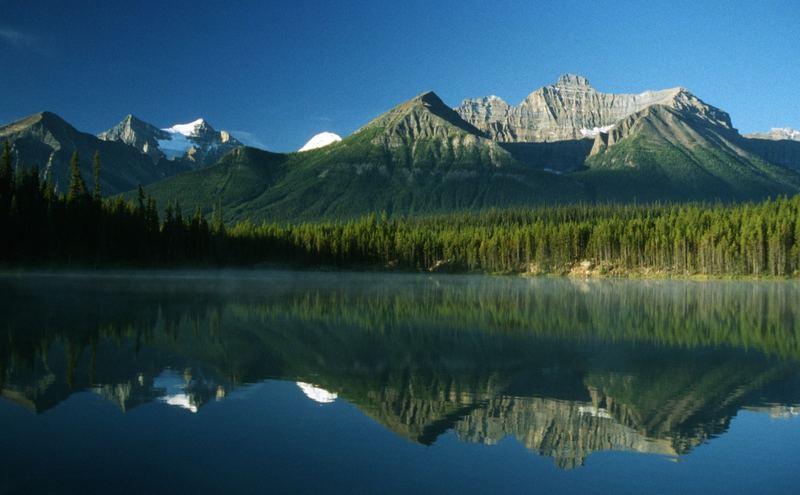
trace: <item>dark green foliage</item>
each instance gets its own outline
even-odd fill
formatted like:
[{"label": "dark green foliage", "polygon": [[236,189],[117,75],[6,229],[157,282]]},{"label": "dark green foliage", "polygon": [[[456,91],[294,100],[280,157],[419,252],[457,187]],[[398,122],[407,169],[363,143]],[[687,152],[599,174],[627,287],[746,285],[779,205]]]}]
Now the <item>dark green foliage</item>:
[{"label": "dark green foliage", "polygon": [[570,175],[592,187],[593,199],[604,200],[611,199],[624,202],[635,201],[738,201],[755,200],[782,194],[795,194],[800,186],[800,176],[788,169],[767,163],[754,156],[740,156],[708,147],[693,147],[678,146],[645,136],[634,136],[626,139],[596,155],[590,157],[585,161],[589,169]]},{"label": "dark green foliage", "polygon": [[286,224],[241,222],[225,228],[219,203],[209,226],[201,207],[185,220],[178,202],[168,203],[162,224],[154,200],[140,188],[137,202],[117,198],[100,201],[74,201],[54,193],[49,186],[40,184],[37,171],[21,173],[13,188],[10,209],[0,218],[8,234],[1,260],[12,263],[60,263],[145,265],[176,264],[251,265],[261,263],[275,263],[299,266],[326,266],[493,272],[565,273],[582,266],[600,274],[627,274],[785,276],[800,274],[800,196],[736,205],[581,205],[467,212],[427,217],[394,217],[373,214],[349,221]]},{"label": "dark green foliage", "polygon": [[3,207],[7,208],[11,198],[11,192],[13,188],[14,171],[13,170],[10,145],[7,140],[3,146],[2,158],[0,156],[0,202],[3,203]]},{"label": "dark green foliage", "polygon": [[163,206],[179,197],[187,215],[199,206],[207,214],[211,214],[214,205],[222,206],[226,222],[250,219],[277,221],[301,221],[342,218],[356,218],[365,214],[385,212],[393,216],[441,213],[458,210],[478,210],[487,208],[561,203],[588,199],[581,184],[569,179],[516,164],[510,157],[501,154],[494,159],[500,164],[494,164],[482,148],[454,150],[440,142],[420,140],[413,145],[402,145],[388,151],[371,143],[377,133],[367,130],[336,144],[314,151],[284,155],[243,148],[226,156],[215,166],[171,178],[148,186],[146,190]]},{"label": "dark green foliage", "polygon": [[75,150],[70,161],[70,176],[68,188],[67,201],[70,202],[78,201],[84,198],[87,193],[85,183],[80,171],[80,160],[78,152]]},{"label": "dark green foliage", "polygon": [[93,199],[98,202],[102,197],[101,192],[100,172],[101,164],[100,159],[100,155],[98,151],[96,151],[93,158],[92,168],[93,174],[94,186]]}]

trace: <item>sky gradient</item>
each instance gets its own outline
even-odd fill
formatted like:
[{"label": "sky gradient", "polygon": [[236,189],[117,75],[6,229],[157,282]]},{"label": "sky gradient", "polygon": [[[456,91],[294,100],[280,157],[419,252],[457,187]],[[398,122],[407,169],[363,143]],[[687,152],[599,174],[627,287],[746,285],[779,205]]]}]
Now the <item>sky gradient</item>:
[{"label": "sky gradient", "polygon": [[633,92],[684,85],[705,101],[730,112],[734,125],[744,133],[786,126],[800,128],[800,1],[729,2],[712,1],[626,2],[554,1],[407,1],[402,2],[322,1],[106,1],[0,0],[0,124],[43,110],[54,111],[80,129],[94,134],[114,125],[129,112],[161,128],[203,117],[215,128],[228,130],[250,142],[275,151],[295,150],[317,132],[330,131],[345,136],[396,104],[429,89],[453,107],[465,98],[495,94],[515,105],[534,89],[553,82],[564,72],[583,74],[598,91]]}]

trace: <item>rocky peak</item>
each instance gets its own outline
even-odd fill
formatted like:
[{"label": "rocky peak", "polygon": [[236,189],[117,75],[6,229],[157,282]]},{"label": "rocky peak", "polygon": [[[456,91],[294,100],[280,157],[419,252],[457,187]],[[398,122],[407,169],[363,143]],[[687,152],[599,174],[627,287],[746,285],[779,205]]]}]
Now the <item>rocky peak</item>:
[{"label": "rocky peak", "polygon": [[503,106],[488,97],[466,100],[456,110],[462,118],[499,142],[549,142],[592,138],[602,133],[606,133],[624,119],[654,105],[664,105],[726,129],[733,129],[728,114],[705,103],[684,88],[675,88],[657,91],[647,91],[637,94],[623,94],[601,93],[592,88],[585,77],[572,74],[563,74],[554,85],[546,86],[533,92],[518,106]]},{"label": "rocky peak", "polygon": [[705,122],[727,130],[734,130],[729,114],[722,110],[707,104],[684,87],[674,88],[672,97],[661,103],[666,105],[683,113],[705,121]]},{"label": "rocky peak", "polygon": [[436,135],[446,135],[452,130],[458,129],[467,133],[481,135],[481,131],[463,120],[454,110],[450,108],[432,91],[428,91],[398,105],[372,121],[360,130],[382,128],[385,134],[404,134],[409,139],[427,138]]},{"label": "rocky peak", "polygon": [[216,131],[208,122],[201,118],[185,124],[176,124],[168,128],[160,129],[129,114],[117,125],[97,136],[104,141],[118,141],[132,146],[156,163],[163,159],[188,161],[192,166],[201,166],[208,165],[219,159],[222,155],[242,144],[226,131]]},{"label": "rocky peak", "polygon": [[108,141],[123,141],[130,144],[138,140],[146,140],[150,136],[154,137],[165,134],[164,132],[154,126],[145,122],[129,113],[120,123],[106,131],[97,135],[100,139]]},{"label": "rocky peak", "polygon": [[105,141],[115,141],[124,143],[135,148],[150,158],[153,163],[157,163],[164,155],[160,150],[158,146],[157,140],[169,137],[167,133],[146,122],[129,113],[119,124],[102,133],[98,134],[98,138]]},{"label": "rocky peak", "polygon": [[[476,149],[484,151],[485,163],[497,166],[511,161],[510,155],[496,143],[486,138],[485,133],[463,119],[434,93],[429,91],[398,105],[375,119],[355,133],[353,137],[367,133],[372,133],[370,139],[373,145],[378,145],[390,151],[402,150],[401,156],[410,151],[413,161],[434,163],[443,156],[447,156],[451,159],[458,159],[462,156],[473,156]],[[427,142],[425,146],[418,146],[423,141]]]},{"label": "rocky peak", "polygon": [[588,81],[584,76],[572,74],[567,73],[560,76],[554,87],[562,89],[566,88],[569,89],[584,89],[589,90],[593,89],[590,85]]},{"label": "rocky peak", "polygon": [[491,94],[490,96],[473,99],[465,99],[457,111],[463,119],[469,122],[479,122],[485,125],[505,119],[512,107],[500,97]]},{"label": "rocky peak", "polygon": [[40,127],[54,132],[65,131],[79,132],[58,115],[48,111],[44,111],[21,119],[2,127],[2,130],[7,133],[16,132],[33,127]]}]

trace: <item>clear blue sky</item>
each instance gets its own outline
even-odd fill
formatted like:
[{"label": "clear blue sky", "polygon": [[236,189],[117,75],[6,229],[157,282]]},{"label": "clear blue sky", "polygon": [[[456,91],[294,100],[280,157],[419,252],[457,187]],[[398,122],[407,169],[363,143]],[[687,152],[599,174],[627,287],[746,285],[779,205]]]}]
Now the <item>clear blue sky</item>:
[{"label": "clear blue sky", "polygon": [[583,73],[599,91],[631,92],[683,85],[706,101],[730,112],[735,125],[744,133],[782,125],[800,128],[800,3],[796,1],[671,1],[655,2],[529,1],[417,0],[363,2],[347,0],[108,1],[0,0],[0,123],[43,110],[57,112],[80,129],[98,133],[131,113],[160,127],[205,117],[215,128],[250,133],[253,140],[272,150],[295,150],[316,132],[327,130],[346,135],[395,104],[431,88],[453,107],[464,98],[496,94],[515,104],[538,87],[555,81],[561,72]]}]

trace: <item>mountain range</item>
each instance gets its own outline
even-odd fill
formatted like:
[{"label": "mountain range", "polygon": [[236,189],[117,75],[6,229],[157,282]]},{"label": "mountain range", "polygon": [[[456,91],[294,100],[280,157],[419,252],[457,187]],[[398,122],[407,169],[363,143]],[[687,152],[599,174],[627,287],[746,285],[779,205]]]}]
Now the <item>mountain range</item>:
[{"label": "mountain range", "polygon": [[433,92],[425,92],[389,110],[344,139],[330,132],[315,136],[297,153],[275,153],[246,147],[225,131],[216,131],[203,120],[161,129],[129,115],[118,125],[96,136],[81,133],[53,114],[39,114],[0,128],[0,140],[10,140],[17,163],[48,171],[63,188],[69,155],[76,149],[87,159],[83,173],[90,178],[88,158],[97,149],[103,158],[104,193],[113,194],[143,185],[162,206],[177,200],[186,211],[221,204],[226,219],[289,220],[348,217],[375,211],[406,215],[499,207],[578,202],[676,201],[741,201],[800,192],[800,144],[796,130],[774,129],[768,133],[743,136],[734,128],[730,116],[681,87],[635,94],[613,94],[596,91],[583,76],[562,75],[556,83],[536,90],[515,107],[495,96],[464,100],[460,106],[451,109]]},{"label": "mountain range", "polygon": [[226,131],[216,131],[202,118],[186,124],[177,124],[165,129],[159,129],[152,125],[142,121],[132,115],[128,115],[122,122],[97,136],[100,140],[121,142],[130,145],[149,157],[155,163],[166,160],[183,162],[188,168],[198,168],[212,164],[232,150],[243,145]]}]

